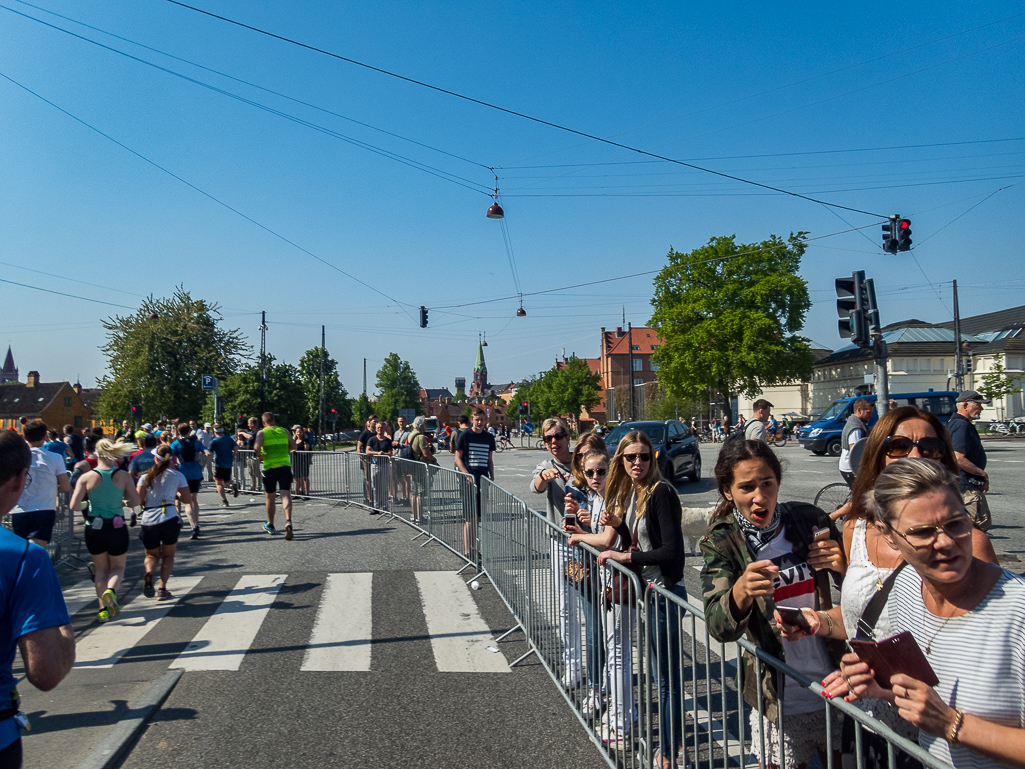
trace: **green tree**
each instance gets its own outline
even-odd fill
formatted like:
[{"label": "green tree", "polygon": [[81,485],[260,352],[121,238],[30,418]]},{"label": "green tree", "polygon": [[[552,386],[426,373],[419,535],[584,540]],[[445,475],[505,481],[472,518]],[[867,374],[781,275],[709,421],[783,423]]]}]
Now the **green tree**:
[{"label": "green tree", "polygon": [[798,274],[801,258],[806,248],[805,233],[799,232],[784,240],[774,235],[761,243],[737,244],[734,236],[713,238],[704,246],[685,254],[669,249],[667,266],[655,278],[651,326],[658,332],[664,343],[653,356],[659,367],[659,380],[671,394],[698,399],[707,396],[709,388],[722,395],[727,421],[734,421],[729,400],[736,394],[754,397],[765,387],[811,377],[813,358],[807,339],[798,334],[811,303],[806,282]]},{"label": "green tree", "polygon": [[994,355],[990,372],[982,376],[982,381],[977,390],[988,399],[998,400],[1004,397],[1022,392],[1021,382],[1023,378],[1021,374],[1015,376],[1007,373],[1000,356]]},{"label": "green tree", "polygon": [[582,408],[589,408],[601,400],[598,385],[600,377],[597,373],[592,373],[585,361],[573,356],[566,363],[564,367],[556,366],[537,377],[526,380],[519,385],[517,391],[517,399],[520,403],[529,401],[531,419],[539,421],[551,416],[571,416],[575,418],[579,415]]},{"label": "green tree", "polygon": [[237,372],[252,352],[239,329],[227,330],[222,328],[218,305],[194,299],[180,286],[170,298],[147,297],[139,309],[131,315],[109,318],[103,322],[108,341],[101,348],[108,361],[108,371],[98,382],[104,392],[98,405],[101,418],[120,420],[130,414],[130,402],[140,403],[143,420],[155,421],[161,414],[186,420],[203,416],[208,399],[201,387],[201,375],[210,374],[223,380]]},{"label": "green tree", "polygon": [[[301,386],[304,394],[305,406],[302,424],[319,429],[321,382],[320,377],[322,348],[316,347],[305,352],[300,359],[298,367]],[[325,429],[330,430],[332,426],[331,413],[332,408],[336,409],[334,422],[336,426],[348,426],[352,419],[350,400],[339,378],[337,361],[324,351],[324,409]]]},{"label": "green tree", "polygon": [[374,405],[369,399],[365,393],[361,393],[358,397],[350,400],[350,412],[352,416],[352,422],[355,427],[361,429],[364,427],[370,415],[374,413]]},{"label": "green tree", "polygon": [[242,413],[244,419],[254,416],[259,417],[263,410],[272,411],[277,415],[277,424],[287,429],[296,423],[302,423],[306,407],[305,397],[296,367],[286,363],[275,363],[274,356],[266,355],[266,384],[264,389],[259,365],[250,365],[220,383],[220,389],[226,415],[229,420]]},{"label": "green tree", "polygon": [[415,374],[407,361],[401,360],[396,353],[389,353],[377,374],[376,383],[379,394],[375,412],[379,418],[394,421],[397,417],[399,408],[409,408],[420,412],[420,393],[421,387]]}]

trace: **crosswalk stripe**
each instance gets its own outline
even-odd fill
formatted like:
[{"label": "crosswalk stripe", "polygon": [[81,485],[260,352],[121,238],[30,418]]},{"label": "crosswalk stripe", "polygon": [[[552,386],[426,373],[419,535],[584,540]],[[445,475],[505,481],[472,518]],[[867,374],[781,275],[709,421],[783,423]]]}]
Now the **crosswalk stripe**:
[{"label": "crosswalk stripe", "polygon": [[172,583],[174,599],[158,602],[140,596],[122,608],[117,620],[100,627],[80,640],[76,646],[76,667],[93,669],[110,668],[132,647],[141,641],[178,601],[198,585],[202,576],[176,578]]},{"label": "crosswalk stripe", "polygon": [[369,671],[371,667],[372,621],[372,573],[339,573],[329,574],[321,597],[311,638],[301,666],[302,671]]},{"label": "crosswalk stripe", "polygon": [[415,572],[436,663],[440,672],[512,672],[503,654],[488,651],[485,647],[493,643],[491,631],[480,615],[468,588],[459,575],[449,572]]},{"label": "crosswalk stripe", "polygon": [[171,666],[189,671],[224,670],[237,671],[249,647],[254,640],[287,575],[243,575],[214,614]]},{"label": "crosswalk stripe", "polygon": [[84,580],[63,588],[63,595],[69,616],[73,616],[77,613],[91,604],[96,612],[100,609],[95,585],[92,580]]}]

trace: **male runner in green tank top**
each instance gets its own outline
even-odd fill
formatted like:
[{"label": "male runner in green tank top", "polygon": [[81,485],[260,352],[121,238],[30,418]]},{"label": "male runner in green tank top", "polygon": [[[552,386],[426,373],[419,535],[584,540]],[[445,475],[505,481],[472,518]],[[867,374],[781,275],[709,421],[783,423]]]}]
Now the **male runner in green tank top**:
[{"label": "male runner in green tank top", "polygon": [[262,461],[262,471],[266,500],[267,521],[263,525],[264,530],[271,534],[277,533],[274,526],[275,508],[275,491],[280,494],[286,521],[285,532],[285,540],[293,539],[291,486],[293,478],[290,462],[290,452],[296,450],[296,444],[290,433],[277,425],[273,412],[267,412],[262,415],[263,429],[258,432],[253,446],[256,457]]}]

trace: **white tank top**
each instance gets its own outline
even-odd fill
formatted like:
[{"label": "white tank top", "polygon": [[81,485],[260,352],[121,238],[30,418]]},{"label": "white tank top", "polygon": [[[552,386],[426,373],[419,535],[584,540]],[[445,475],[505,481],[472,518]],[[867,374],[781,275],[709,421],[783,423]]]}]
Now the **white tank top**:
[{"label": "white tank top", "polygon": [[[857,624],[868,604],[879,588],[878,583],[882,582],[892,573],[893,569],[876,567],[870,560],[867,548],[867,522],[863,517],[855,521],[848,568],[845,575],[841,595],[841,609],[844,623],[849,639],[859,635]],[[888,638],[892,634],[887,612],[883,610],[875,626],[874,635],[876,639]]]}]

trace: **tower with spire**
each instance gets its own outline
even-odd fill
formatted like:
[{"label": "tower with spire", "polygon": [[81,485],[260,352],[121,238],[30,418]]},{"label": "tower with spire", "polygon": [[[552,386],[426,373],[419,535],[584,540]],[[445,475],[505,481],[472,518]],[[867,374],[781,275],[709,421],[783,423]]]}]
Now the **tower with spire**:
[{"label": "tower with spire", "polygon": [[18,369],[15,365],[11,348],[9,345],[4,365],[0,371],[0,384],[11,382],[17,382],[19,374]]},{"label": "tower with spire", "polygon": [[477,357],[474,368],[472,382],[468,396],[471,398],[478,397],[482,397],[487,394],[489,387],[487,375],[487,369],[483,349],[483,345],[479,343]]}]

